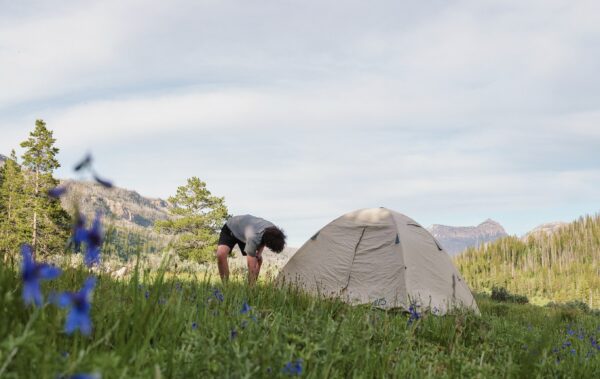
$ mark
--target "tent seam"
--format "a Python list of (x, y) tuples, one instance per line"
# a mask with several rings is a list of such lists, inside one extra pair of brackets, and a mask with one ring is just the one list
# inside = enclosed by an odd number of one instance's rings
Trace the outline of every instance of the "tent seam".
[[(408, 272), (405, 259), (404, 252), (403, 243), (402, 238), (399, 238), (399, 233), (398, 224), (395, 219), (393, 213), (390, 209), (386, 208), (384, 208), (388, 211), (393, 224), (395, 227), (397, 234), (399, 242), (398, 244), (400, 248), (400, 252), (402, 260), (402, 263), (405, 269), (404, 270), (404, 284), (405, 294), (408, 296), (409, 291), (408, 288), (407, 278)], [(403, 301), (406, 299), (402, 299), (402, 303), (406, 306), (405, 302)]]
[(345, 291), (348, 287), (350, 282), (352, 270), (357, 252), (358, 248), (367, 228), (368, 227), (363, 227), (363, 229), (360, 237), (355, 247), (353, 257), (348, 274), (347, 284), (343, 287), (341, 291)]

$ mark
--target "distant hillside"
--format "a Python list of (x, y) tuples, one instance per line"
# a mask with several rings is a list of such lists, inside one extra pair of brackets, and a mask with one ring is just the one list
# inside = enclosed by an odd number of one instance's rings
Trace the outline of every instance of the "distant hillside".
[(148, 198), (142, 196), (136, 192), (116, 187), (109, 189), (103, 187), (95, 183), (70, 180), (62, 180), (61, 184), (69, 186), (69, 190), (67, 194), (62, 200), (63, 207), (68, 210), (72, 210), (74, 204), (78, 204), (82, 213), (92, 218), (96, 211), (100, 211), (107, 219), (118, 225), (133, 228), (151, 228), (155, 221), (168, 219), (170, 204), (164, 200)]
[(440, 225), (434, 225), (428, 229), (432, 234), (441, 244), (450, 255), (454, 255), (461, 252), (470, 247), (478, 247), (485, 243), (492, 242), (507, 235), (503, 227), (498, 223), (490, 219), (488, 219), (477, 226), (459, 227)]
[(124, 259), (128, 259), (140, 251), (152, 253), (160, 251), (165, 248), (172, 237), (156, 232), (153, 228), (154, 221), (168, 219), (170, 204), (163, 200), (143, 197), (137, 192), (116, 187), (108, 189), (92, 182), (68, 180), (61, 180), (61, 184), (69, 186), (69, 190), (62, 200), (62, 206), (72, 213), (75, 203), (88, 220), (92, 219), (97, 211), (101, 212), (106, 231), (106, 236), (104, 248), (105, 253), (118, 256)]
[(600, 215), (583, 217), (576, 221), (553, 229), (553, 233), (540, 232), (532, 233), (525, 240), (515, 237), (507, 237), (478, 248), (471, 248), (454, 258), (456, 265), (473, 290), (488, 290), (495, 285), (501, 285), (515, 293), (557, 301), (581, 300), (596, 308), (600, 308)]

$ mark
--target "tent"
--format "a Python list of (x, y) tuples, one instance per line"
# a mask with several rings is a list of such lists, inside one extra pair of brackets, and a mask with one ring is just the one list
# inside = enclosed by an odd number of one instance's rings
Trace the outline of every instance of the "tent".
[(407, 216), (385, 208), (359, 210), (343, 215), (325, 226), (303, 245), (282, 269), (277, 279), (278, 283), (285, 283), (299, 286), (308, 292), (330, 297), (339, 297), (352, 304), (369, 304), (381, 308), (403, 308), (408, 310), (411, 304), (422, 310), (428, 309), (435, 314), (444, 314), (453, 307), (465, 307), (479, 313), (475, 300), (469, 288), (453, 264), (448, 254), (433, 236), (419, 224)]

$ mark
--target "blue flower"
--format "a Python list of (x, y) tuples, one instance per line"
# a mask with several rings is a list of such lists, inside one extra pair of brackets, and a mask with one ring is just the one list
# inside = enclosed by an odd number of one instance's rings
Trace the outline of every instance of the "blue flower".
[(86, 242), (87, 240), (88, 233), (87, 233), (85, 216), (79, 212), (77, 212), (75, 221), (73, 226), (72, 239), (73, 243), (75, 247), (75, 251), (79, 252), (81, 243)]
[(94, 178), (96, 182), (106, 188), (112, 188), (113, 186), (112, 182), (106, 180), (99, 177), (98, 175), (94, 174)]
[(248, 302), (244, 302), (242, 306), (242, 308), (240, 312), (242, 314), (246, 314), (250, 312), (252, 308), (246, 303)]
[(223, 302), (224, 300), (224, 296), (218, 288), (214, 288), (213, 291), (213, 295), (219, 302)]
[(103, 241), (103, 235), (101, 221), (101, 216), (98, 211), (90, 229), (86, 229), (86, 222), (85, 218), (81, 213), (77, 212), (76, 219), (73, 228), (73, 233), (72, 240), (76, 251), (79, 252), (82, 243), (86, 243), (86, 252), (84, 258), (84, 263), (89, 267), (100, 263), (100, 254)]
[(79, 171), (85, 168), (89, 167), (92, 161), (92, 158), (90, 154), (87, 154), (82, 161), (79, 162), (74, 168), (75, 171)]
[(237, 330), (236, 329), (232, 329), (230, 333), (230, 339), (232, 340), (236, 338), (238, 334)]
[(576, 349), (572, 348), (570, 351), (572, 355), (573, 353), (575, 356), (576, 352)]
[(59, 198), (67, 192), (67, 187), (65, 186), (58, 186), (53, 188), (48, 191), (48, 196), (58, 199)]
[(303, 370), (302, 363), (303, 363), (302, 359), (298, 359), (294, 362), (289, 362), (285, 365), (283, 369), (283, 373), (291, 376), (295, 376), (295, 375), (299, 376), (301, 375)]
[(87, 230), (87, 234), (86, 245), (87, 243), (86, 253), (84, 259), (86, 266), (90, 267), (100, 263), (100, 251), (103, 241), (103, 237), (102, 233), (100, 213), (97, 213), (92, 225), (91, 229)]
[(61, 270), (48, 264), (38, 263), (35, 262), (32, 256), (32, 246), (25, 244), (21, 246), (22, 259), (22, 277), (24, 286), (22, 295), (25, 304), (31, 304), (33, 303), (38, 306), (42, 305), (43, 300), (40, 287), (40, 281), (54, 279), (60, 275)]
[(567, 334), (570, 335), (574, 335), (575, 333), (575, 331), (574, 330), (569, 328), (567, 331)]
[(96, 281), (95, 277), (89, 277), (84, 284), (83, 288), (78, 292), (65, 292), (59, 295), (57, 301), (57, 305), (62, 308), (70, 307), (70, 311), (67, 317), (65, 325), (65, 332), (68, 334), (72, 334), (76, 329), (80, 330), (83, 335), (90, 335), (92, 327), (90, 316), (92, 290), (94, 289)]
[(69, 377), (69, 379), (101, 379), (101, 375), (96, 373), (92, 374), (77, 373), (79, 374), (75, 374)]
[(198, 328), (198, 324), (195, 322), (193, 322), (192, 325), (192, 330), (196, 330)]
[(417, 306), (416, 304), (411, 304), (409, 308), (409, 318), (407, 324), (410, 325), (415, 321), (421, 318), (421, 314), (418, 313)]
[(149, 291), (147, 290), (146, 290), (144, 295), (146, 300), (147, 299), (148, 299), (150, 295)]

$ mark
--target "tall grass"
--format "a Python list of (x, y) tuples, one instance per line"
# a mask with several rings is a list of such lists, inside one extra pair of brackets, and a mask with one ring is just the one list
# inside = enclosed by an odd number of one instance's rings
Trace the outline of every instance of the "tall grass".
[[(558, 377), (594, 378), (600, 373), (600, 348), (592, 343), (600, 338), (600, 318), (575, 309), (554, 309), (525, 305), (495, 303), (486, 296), (477, 296), (482, 317), (467, 313), (458, 313), (441, 317), (427, 315), (409, 324), (407, 315), (398, 311), (383, 311), (365, 306), (353, 307), (339, 301), (314, 298), (291, 288), (277, 289), (268, 279), (251, 289), (240, 276), (223, 287), (211, 274), (183, 279), (165, 275), (164, 269), (154, 273), (138, 269), (126, 281), (116, 281), (107, 276), (99, 275), (92, 306), (93, 332), (89, 338), (76, 333), (70, 336), (64, 333), (65, 311), (49, 304), (39, 308), (26, 307), (21, 298), (22, 285), (18, 270), (4, 265), (0, 270), (0, 378), (45, 378), (68, 377), (77, 373), (98, 373), (104, 378), (285, 377), (296, 375), (309, 378), (452, 377), (515, 378)], [(82, 269), (67, 269), (59, 279), (44, 284), (44, 293), (78, 289), (90, 273)]]

